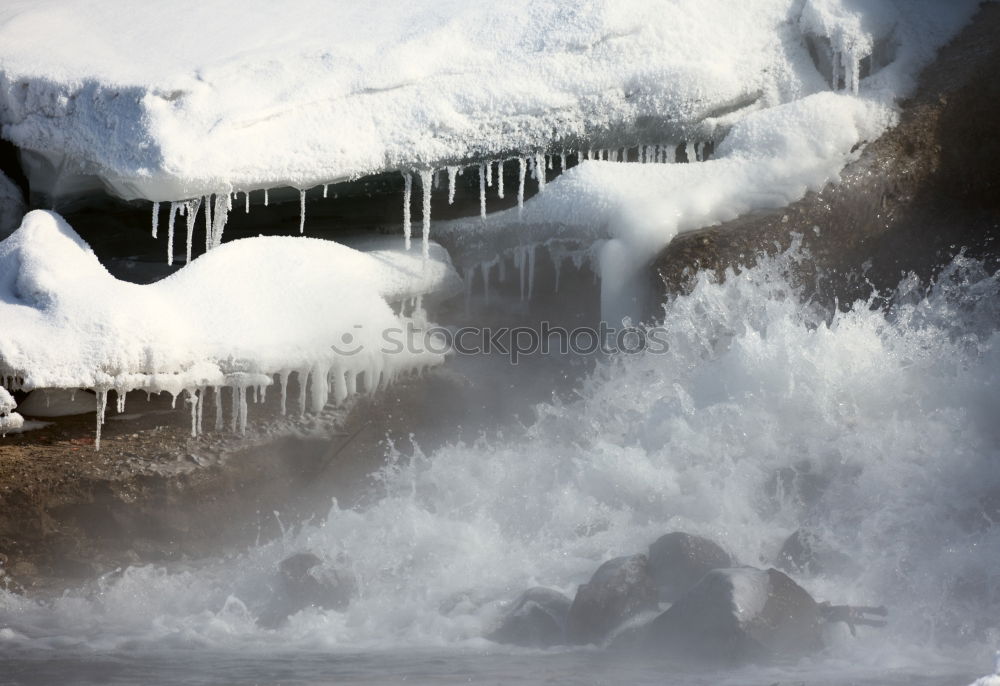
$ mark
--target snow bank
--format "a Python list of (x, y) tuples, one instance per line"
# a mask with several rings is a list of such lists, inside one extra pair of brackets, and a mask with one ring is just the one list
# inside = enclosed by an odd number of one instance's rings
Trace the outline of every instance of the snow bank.
[[(339, 402), (359, 387), (371, 390), (408, 371), (439, 363), (442, 357), (429, 353), (383, 353), (382, 331), (405, 325), (387, 304), (431, 290), (457, 289), (459, 280), (440, 247), (424, 262), (420, 256), (385, 249), (364, 253), (332, 242), (305, 238), (257, 238), (230, 242), (155, 284), (139, 285), (116, 280), (101, 266), (93, 252), (62, 218), (52, 212), (36, 211), (27, 214), (20, 228), (0, 245), (0, 376), (13, 388), (87, 388), (96, 390), (100, 423), (108, 390), (115, 389), (120, 399), (131, 389), (187, 394), (192, 404), (192, 418), (197, 430), (199, 401), (208, 387), (232, 387), (240, 425), (246, 423), (245, 389), (269, 385), (279, 374), (283, 393), (289, 373), (297, 370), (300, 381), (309, 378), (309, 407), (321, 409), (331, 395)], [(305, 403), (305, 383), (300, 405)]]
[(239, 0), (133, 4), (127, 0), (13, 0), (0, 7), (0, 119), (3, 136), (29, 151), (32, 188), (57, 199), (101, 185), (123, 198), (174, 201), (221, 192), (288, 185), (303, 188), (384, 170), (434, 167), (520, 151), (527, 153), (584, 139), (683, 139), (688, 126), (727, 109), (789, 101), (826, 87), (811, 62), (794, 18), (799, 4), (793, 0), (758, 0), (754, 3), (651, 0), (514, 0), (498, 5), (490, 0), (443, 0), (436, 2), (327, 3), (313, 0), (280, 3)]
[(0, 238), (4, 237), (19, 226), (25, 211), (24, 200), (19, 188), (13, 184), (7, 176), (0, 172)]

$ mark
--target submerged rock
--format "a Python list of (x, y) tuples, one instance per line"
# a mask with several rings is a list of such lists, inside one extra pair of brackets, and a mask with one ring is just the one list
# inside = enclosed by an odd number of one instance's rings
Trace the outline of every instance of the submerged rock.
[(642, 612), (658, 609), (658, 592), (648, 570), (648, 559), (646, 555), (641, 554), (632, 556), (615, 558), (602, 564), (587, 583), (580, 586), (570, 608), (567, 623), (567, 637), (572, 644), (598, 643), (608, 637), (613, 630), (632, 617)]
[(762, 570), (748, 567), (712, 570), (699, 583), (667, 610), (633, 637), (643, 649), (677, 659), (702, 663), (731, 664), (780, 657), (796, 658), (818, 650), (822, 647), (821, 629), (823, 622), (821, 607), (809, 594), (785, 574), (775, 569)]
[(274, 581), (274, 593), (257, 622), (265, 628), (274, 628), (286, 620), (289, 616), (309, 607), (314, 607), (327, 610), (344, 610), (355, 592), (355, 583), (353, 577), (345, 571), (325, 568), (320, 558), (311, 553), (298, 553), (280, 561)]
[(517, 598), (496, 629), (487, 635), (488, 639), (501, 643), (530, 647), (548, 647), (565, 644), (567, 619), (572, 601), (565, 595), (557, 591), (542, 587), (535, 587), (527, 590)]
[(696, 584), (708, 572), (714, 569), (733, 567), (733, 561), (730, 555), (714, 542), (708, 539), (680, 532), (672, 532), (661, 537), (650, 546), (648, 560), (649, 572), (659, 591), (659, 600), (667, 602), (674, 602)]

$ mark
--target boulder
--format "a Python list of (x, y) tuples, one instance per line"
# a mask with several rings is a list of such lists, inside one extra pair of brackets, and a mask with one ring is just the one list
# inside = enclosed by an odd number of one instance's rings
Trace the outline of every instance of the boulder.
[(552, 646), (566, 644), (566, 623), (572, 601), (562, 593), (548, 588), (535, 587), (527, 590), (518, 597), (493, 631), (487, 635), (488, 639), (501, 643), (529, 647), (547, 648)]
[(588, 582), (580, 586), (569, 610), (567, 621), (567, 637), (570, 643), (578, 644), (597, 643), (608, 637), (614, 629), (641, 612), (658, 609), (658, 593), (655, 584), (649, 574), (647, 555), (639, 554), (610, 560), (601, 565)]
[(661, 537), (649, 547), (649, 572), (659, 591), (659, 600), (672, 603), (682, 596), (691, 588), (708, 572), (714, 569), (733, 567), (733, 561), (730, 555), (714, 542), (708, 539), (680, 532), (672, 532)]
[(646, 650), (677, 659), (701, 663), (729, 665), (775, 658), (797, 658), (821, 649), (823, 617), (821, 606), (803, 589), (785, 574), (775, 569), (762, 570), (747, 567), (713, 570), (705, 575), (698, 584), (646, 627), (638, 637)]
[(258, 620), (259, 624), (267, 629), (277, 627), (290, 616), (308, 607), (330, 610), (344, 610), (355, 592), (354, 578), (346, 571), (326, 568), (320, 558), (311, 553), (298, 553), (280, 561), (273, 582), (273, 593)]

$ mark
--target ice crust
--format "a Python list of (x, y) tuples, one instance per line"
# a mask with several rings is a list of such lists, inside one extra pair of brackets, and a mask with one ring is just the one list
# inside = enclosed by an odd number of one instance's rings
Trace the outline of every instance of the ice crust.
[(442, 356), (426, 352), (386, 354), (381, 332), (404, 324), (388, 305), (428, 293), (460, 290), (460, 281), (442, 249), (436, 246), (428, 259), (385, 248), (385, 242), (372, 238), (374, 250), (364, 252), (324, 240), (286, 237), (255, 238), (230, 242), (155, 284), (137, 285), (117, 280), (106, 271), (88, 245), (54, 212), (34, 211), (27, 214), (20, 228), (0, 244), (0, 372), (8, 388), (88, 388), (97, 390), (100, 416), (109, 389), (122, 394), (135, 389), (201, 397), (208, 387), (231, 387), (242, 393), (246, 388), (269, 385), (276, 374), (286, 381), (291, 371), (310, 381), (309, 408), (319, 410), (330, 399), (340, 401), (357, 388), (371, 390), (401, 374), (442, 362)]

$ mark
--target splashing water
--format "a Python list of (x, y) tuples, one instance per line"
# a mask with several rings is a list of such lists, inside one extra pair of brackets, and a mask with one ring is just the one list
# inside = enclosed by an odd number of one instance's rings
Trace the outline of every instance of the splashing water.
[[(638, 552), (667, 530), (683, 530), (715, 538), (745, 564), (770, 565), (785, 536), (805, 526), (853, 561), (849, 570), (798, 579), (821, 600), (891, 606), (891, 626), (858, 642), (836, 631), (826, 659), (852, 670), (892, 663), (918, 666), (934, 655), (981, 655), (996, 640), (1000, 598), (1000, 425), (995, 421), (1000, 403), (1000, 279), (960, 255), (929, 289), (908, 278), (883, 308), (875, 298), (832, 313), (812, 304), (784, 277), (798, 257), (790, 252), (719, 282), (702, 273), (690, 293), (665, 304), (663, 321), (670, 352), (624, 355), (602, 362), (580, 388), (578, 401), (539, 405), (537, 422), (516, 435), (447, 446), (431, 453), (393, 448), (378, 476), (385, 495), (363, 512), (332, 507), (326, 519), (243, 554), (193, 571), (141, 566), (101, 581), (98, 593), (70, 593), (47, 604), (0, 593), (0, 643), (62, 646), (67, 639), (103, 650), (139, 644), (355, 650), (407, 646), (478, 646), (507, 601), (529, 585), (547, 585), (572, 594), (603, 559)], [(254, 621), (267, 598), (270, 574), (284, 555), (310, 549), (332, 567), (347, 565), (358, 580), (359, 594), (344, 612), (305, 609), (276, 631), (260, 629)]]

